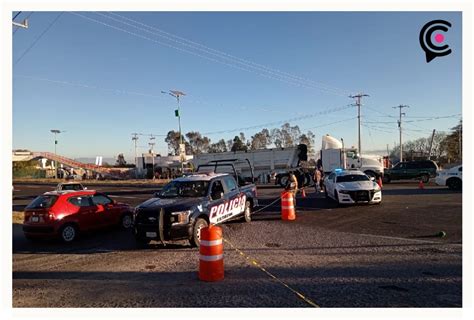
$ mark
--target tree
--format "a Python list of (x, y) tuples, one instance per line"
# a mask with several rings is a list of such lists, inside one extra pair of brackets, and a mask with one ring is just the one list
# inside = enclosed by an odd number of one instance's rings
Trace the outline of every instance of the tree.
[(116, 166), (120, 167), (124, 167), (127, 164), (124, 157), (123, 153), (121, 153), (117, 156), (116, 165)]
[(271, 129), (270, 139), (272, 143), (274, 143), (277, 148), (285, 147), (290, 147), (295, 146), (299, 142), (301, 134), (299, 127), (297, 125), (292, 127), (289, 123), (284, 123), (280, 129)]
[(209, 138), (204, 136), (204, 137), (198, 132), (191, 131), (193, 132), (187, 132), (186, 137), (188, 138), (189, 144), (191, 148), (191, 154), (195, 155), (203, 153), (208, 152), (209, 147), (210, 143), (210, 139)]
[(245, 138), (242, 132), (240, 135), (241, 136), (235, 136), (233, 140), (233, 145), (232, 143), (231, 151), (247, 151), (248, 149), (247, 145), (242, 140), (242, 138)]
[(209, 153), (214, 153), (227, 152), (228, 149), (227, 148), (226, 143), (224, 139), (220, 139), (217, 143), (210, 144), (208, 150)]
[[(446, 155), (445, 147), (446, 143), (445, 142), (446, 134), (442, 132), (437, 132), (434, 136), (430, 156), (430, 150), (431, 136), (428, 138), (420, 138), (413, 140), (408, 141), (403, 144), (403, 158), (406, 160), (410, 160), (418, 158), (430, 158), (438, 162), (443, 162)], [(394, 147), (390, 153), (390, 158), (395, 159), (399, 159), (400, 149), (399, 145)]]
[[(180, 133), (173, 130), (172, 130), (167, 133), (165, 140), (165, 141), (168, 145), (168, 150), (170, 154), (179, 155)], [(183, 136), (183, 140), (184, 142), (184, 138)]]
[(462, 162), (462, 121), (460, 121), (459, 124), (452, 128), (451, 127), (452, 132), (444, 138), (445, 139), (439, 144), (444, 147), (446, 153), (447, 163), (456, 162)]
[(268, 129), (263, 129), (262, 131), (257, 133), (253, 136), (251, 137), (250, 148), (251, 150), (264, 149), (271, 143), (270, 138), (270, 133)]
[(304, 133), (299, 136), (299, 144), (306, 144), (308, 149), (308, 153), (314, 153), (315, 141), (315, 134), (310, 131), (308, 131), (305, 135)]

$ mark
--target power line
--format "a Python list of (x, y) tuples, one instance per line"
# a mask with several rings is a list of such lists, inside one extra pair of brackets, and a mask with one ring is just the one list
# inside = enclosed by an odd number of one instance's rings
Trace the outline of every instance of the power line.
[(318, 128), (339, 123), (350, 121), (355, 119), (358, 117), (353, 117), (351, 118), (345, 119), (328, 123), (323, 124), (313, 127), (301, 129), (304, 131)]
[(13, 20), (15, 20), (18, 15), (21, 14), (22, 11), (20, 11), (16, 14), (15, 15), (12, 19)]
[(209, 135), (227, 133), (257, 129), (262, 127), (266, 127), (275, 126), (284, 123), (288, 123), (305, 119), (313, 118), (318, 116), (340, 111), (345, 110), (353, 106), (351, 105), (348, 105), (340, 107), (327, 109), (316, 113), (304, 115), (288, 119), (262, 124), (246, 127), (232, 129), (228, 130), (224, 130), (212, 132), (206, 132), (202, 135)]
[(275, 68), (270, 67), (244, 59), (238, 57), (219, 50), (214, 49), (205, 45), (199, 43), (176, 35), (157, 28), (126, 17), (113, 12), (108, 12), (109, 14), (145, 27), (157, 31), (162, 34), (154, 33), (145, 29), (127, 23), (122, 20), (118, 20), (106, 15), (96, 12), (95, 13), (118, 22), (155, 35), (162, 37), (166, 39), (197, 50), (225, 59), (247, 66), (271, 73), (279, 76), (283, 76), (297, 81), (309, 83), (323, 88), (326, 90), (332, 90), (343, 96), (347, 96), (348, 91), (332, 86), (328, 86), (328, 85), (285, 72)]
[[(76, 12), (69, 12), (70, 14), (75, 15), (82, 18), (108, 27), (131, 35), (139, 38), (143, 39), (187, 53), (210, 61), (219, 63), (233, 68), (252, 73), (271, 79), (276, 80), (290, 84), (295, 86), (302, 87), (310, 89), (317, 89), (324, 92), (329, 93), (335, 94), (334, 92), (330, 92), (326, 89), (312, 85), (310, 85), (293, 80), (287, 80), (281, 76), (276, 77), (262, 70), (256, 70), (254, 66), (246, 65), (247, 69), (238, 65), (219, 60), (211, 57), (194, 52), (187, 49), (184, 49), (171, 44), (148, 37), (116, 26), (111, 25), (102, 21), (89, 17), (83, 15)], [(346, 96), (342, 94), (338, 94), (336, 95)]]
[(22, 78), (34, 80), (41, 81), (49, 82), (59, 84), (85, 88), (98, 90), (118, 93), (121, 94), (127, 94), (154, 98), (165, 99), (160, 95), (156, 95), (145, 93), (133, 91), (129, 91), (120, 89), (106, 88), (101, 87), (82, 83), (65, 81), (61, 80), (56, 80), (50, 79), (31, 76), (25, 75), (14, 75), (15, 78)]
[(51, 28), (58, 20), (62, 15), (65, 12), (60, 12), (55, 18), (47, 27), (32, 43), (20, 56), (14, 63), (16, 65), (35, 45)]

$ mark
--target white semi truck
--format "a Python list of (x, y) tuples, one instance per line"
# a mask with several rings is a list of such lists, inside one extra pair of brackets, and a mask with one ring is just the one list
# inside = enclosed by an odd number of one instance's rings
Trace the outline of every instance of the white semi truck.
[(312, 183), (311, 174), (301, 167), (301, 161), (307, 161), (307, 147), (304, 143), (294, 147), (265, 149), (216, 153), (207, 153), (195, 155), (192, 161), (194, 167), (218, 161), (227, 161), (232, 162), (239, 175), (246, 180), (251, 179), (253, 169), (253, 175), (259, 183), (268, 183), (269, 177), (275, 177), (275, 183), (285, 187), (289, 175), (289, 171), (294, 171), (299, 182), (304, 185)]
[(353, 168), (359, 169), (368, 175), (376, 178), (383, 177), (384, 168), (383, 165), (383, 157), (375, 155), (359, 155), (356, 148), (344, 148), (343, 143), (337, 139), (329, 135), (322, 136), (321, 156), (320, 157), (323, 170), (325, 174), (327, 174), (338, 168), (348, 169)]

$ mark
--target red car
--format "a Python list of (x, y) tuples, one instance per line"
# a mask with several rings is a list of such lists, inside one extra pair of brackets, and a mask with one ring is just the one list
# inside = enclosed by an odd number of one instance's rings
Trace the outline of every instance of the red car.
[(132, 225), (132, 209), (129, 205), (116, 202), (104, 194), (91, 190), (83, 190), (79, 191), (57, 191), (49, 192), (37, 197), (26, 207), (24, 216), (23, 231), (27, 239), (42, 237), (45, 238), (58, 237), (65, 242), (69, 243), (76, 239), (79, 233), (110, 226), (117, 225), (128, 230)]

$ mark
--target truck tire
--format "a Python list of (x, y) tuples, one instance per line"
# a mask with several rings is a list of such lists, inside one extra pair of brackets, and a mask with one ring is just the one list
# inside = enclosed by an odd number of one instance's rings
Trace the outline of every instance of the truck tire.
[(189, 241), (192, 247), (199, 247), (200, 243), (200, 233), (201, 229), (208, 226), (208, 224), (206, 220), (202, 218), (198, 218), (195, 223), (193, 228), (193, 232), (192, 236)]
[(251, 222), (252, 209), (250, 201), (246, 201), (245, 205), (244, 214), (244, 219), (247, 223)]
[(285, 188), (288, 182), (289, 176), (289, 175), (284, 174), (286, 175), (280, 175), (278, 179), (278, 184), (283, 188)]

